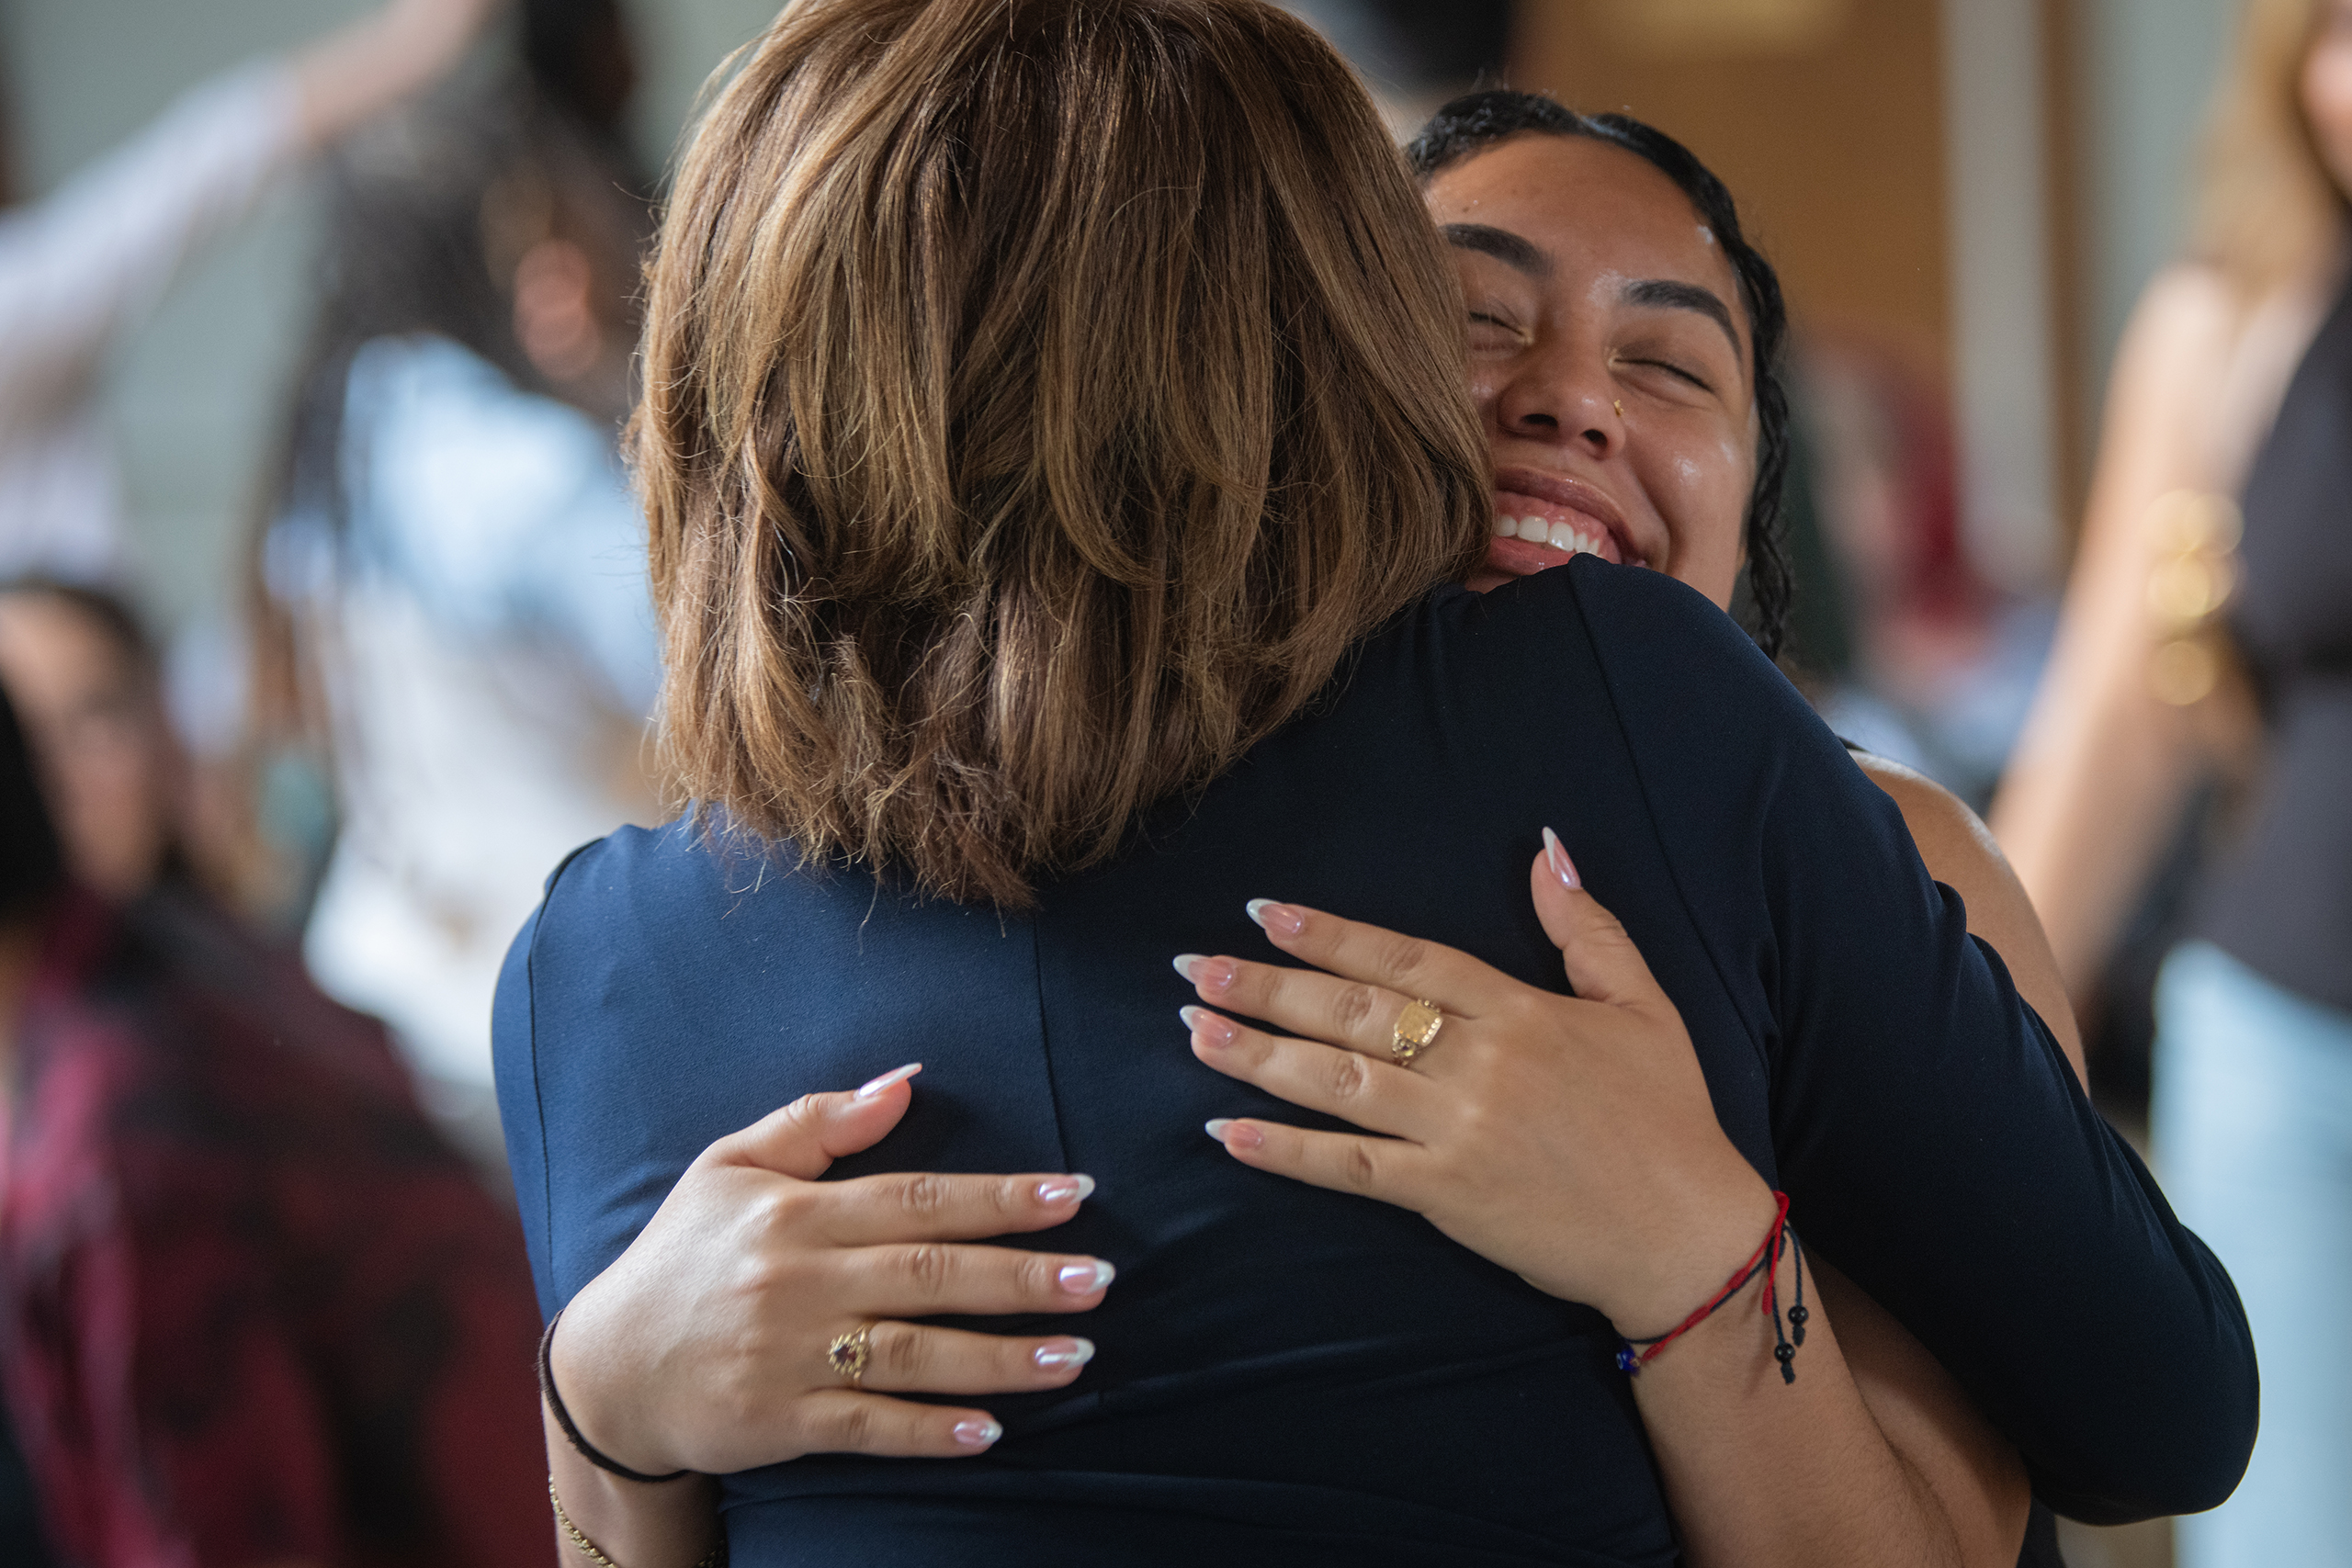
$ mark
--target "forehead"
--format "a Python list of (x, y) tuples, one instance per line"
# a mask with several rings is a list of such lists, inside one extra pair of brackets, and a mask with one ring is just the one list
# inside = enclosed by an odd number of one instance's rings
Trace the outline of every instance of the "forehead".
[(1442, 170), (1426, 187), (1426, 200), (1437, 223), (1481, 223), (1515, 232), (1551, 254), (1559, 281), (1574, 290), (1596, 275), (1669, 279), (1704, 285), (1739, 309), (1736, 276), (1724, 251), (1681, 190), (1661, 171), (1635, 153), (1588, 138), (1526, 132), (1495, 144)]

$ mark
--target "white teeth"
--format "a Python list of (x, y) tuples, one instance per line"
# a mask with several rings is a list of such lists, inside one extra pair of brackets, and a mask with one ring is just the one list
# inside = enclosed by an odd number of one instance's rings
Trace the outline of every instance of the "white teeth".
[(1568, 524), (1555, 523), (1549, 525), (1546, 541), (1551, 547), (1567, 554), (1585, 553), (1600, 554), (1600, 545), (1596, 536)]
[(1598, 535), (1588, 534), (1566, 523), (1548, 523), (1538, 517), (1513, 518), (1508, 515), (1497, 514), (1493, 530), (1496, 536), (1523, 538), (1567, 555), (1581, 553), (1601, 554)]

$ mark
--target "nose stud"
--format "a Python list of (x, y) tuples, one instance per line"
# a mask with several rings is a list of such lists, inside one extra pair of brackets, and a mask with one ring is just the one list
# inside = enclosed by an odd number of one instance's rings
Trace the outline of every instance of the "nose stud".
[(1623, 413), (1622, 400), (1612, 400), (1612, 406), (1617, 416), (1622, 420)]

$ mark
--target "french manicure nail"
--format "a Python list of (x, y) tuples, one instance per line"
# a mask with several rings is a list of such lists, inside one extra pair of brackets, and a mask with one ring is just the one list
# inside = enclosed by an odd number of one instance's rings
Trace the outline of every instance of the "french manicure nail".
[(1547, 827), (1542, 830), (1549, 865), (1565, 887), (1571, 890), (1580, 889), (1581, 883), (1573, 863), (1553, 829)]
[(859, 1088), (855, 1092), (854, 1098), (861, 1100), (873, 1099), (892, 1086), (910, 1078), (922, 1070), (922, 1063), (913, 1063), (899, 1067), (874, 1078)]
[(967, 1448), (979, 1449), (990, 1446), (1002, 1436), (1002, 1427), (993, 1420), (965, 1420), (955, 1427), (954, 1434), (958, 1443)]
[(1225, 1118), (1211, 1119), (1204, 1127), (1209, 1136), (1230, 1148), (1253, 1149), (1262, 1145), (1263, 1135), (1257, 1128)]
[(1041, 1369), (1055, 1370), (1085, 1365), (1094, 1357), (1095, 1348), (1091, 1341), (1080, 1337), (1069, 1337), (1045, 1343), (1034, 1351), (1034, 1359)]
[(1064, 1291), (1077, 1294), (1086, 1294), (1107, 1286), (1114, 1277), (1116, 1271), (1110, 1263), (1099, 1259), (1089, 1263), (1064, 1265), (1058, 1272), (1058, 1280)]
[(1097, 1186), (1092, 1177), (1081, 1174), (1050, 1178), (1037, 1185), (1036, 1195), (1040, 1201), (1049, 1203), (1080, 1201), (1091, 1196)]
[(1303, 930), (1304, 919), (1299, 911), (1269, 899), (1258, 898), (1250, 901), (1246, 908), (1250, 919), (1271, 933), (1281, 936), (1296, 936)]
[(1202, 990), (1221, 991), (1232, 984), (1238, 974), (1236, 966), (1228, 960), (1188, 953), (1178, 955), (1171, 963), (1180, 976)]
[(1180, 1010), (1180, 1017), (1193, 1032), (1195, 1038), (1204, 1043), (1219, 1046), (1229, 1044), (1238, 1036), (1235, 1026), (1219, 1015), (1200, 1008), (1188, 1006)]

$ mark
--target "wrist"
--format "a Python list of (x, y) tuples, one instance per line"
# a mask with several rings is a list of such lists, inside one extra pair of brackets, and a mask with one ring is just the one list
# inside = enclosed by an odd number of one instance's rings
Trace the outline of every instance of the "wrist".
[(1687, 1201), (1666, 1207), (1649, 1224), (1657, 1241), (1618, 1272), (1605, 1301), (1593, 1302), (1621, 1336), (1630, 1339), (1652, 1338), (1668, 1332), (1715, 1294), (1750, 1260), (1774, 1223), (1779, 1206), (1773, 1191), (1742, 1161), (1742, 1179), (1692, 1192)]
[(651, 1424), (627, 1396), (626, 1388), (612, 1386), (613, 1359), (600, 1350), (594, 1311), (584, 1291), (551, 1322), (542, 1347), (543, 1402), (549, 1422), (563, 1431), (568, 1446), (588, 1462), (617, 1481), (641, 1484), (676, 1479), (692, 1468), (666, 1451)]

